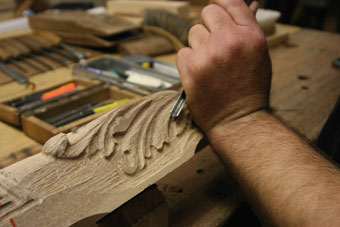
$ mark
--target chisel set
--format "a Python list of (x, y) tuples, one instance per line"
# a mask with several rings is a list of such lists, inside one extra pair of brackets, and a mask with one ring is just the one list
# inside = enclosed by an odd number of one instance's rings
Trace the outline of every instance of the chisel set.
[(27, 76), (37, 73), (53, 69), (58, 66), (66, 66), (73, 62), (77, 62), (82, 59), (87, 57), (87, 54), (77, 50), (63, 43), (59, 39), (52, 36), (47, 36), (48, 38), (33, 34), (1, 39), (0, 42), (0, 70), (5, 74), (20, 83), (27, 83), (28, 79)]

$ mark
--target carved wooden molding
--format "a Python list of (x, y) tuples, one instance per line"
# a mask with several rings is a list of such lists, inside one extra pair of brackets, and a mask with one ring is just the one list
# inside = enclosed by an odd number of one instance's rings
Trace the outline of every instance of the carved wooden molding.
[(0, 226), (10, 226), (14, 223), (18, 226), (68, 226), (85, 218), (97, 215), (109, 213), (192, 157), (196, 147), (202, 135), (196, 128), (192, 127), (188, 110), (184, 109), (182, 115), (175, 121), (170, 120), (170, 110), (179, 93), (172, 91), (163, 91), (131, 102), (119, 107), (87, 124), (76, 131), (66, 134), (62, 133), (48, 140), (43, 148), (43, 152), (12, 165), (0, 171)]

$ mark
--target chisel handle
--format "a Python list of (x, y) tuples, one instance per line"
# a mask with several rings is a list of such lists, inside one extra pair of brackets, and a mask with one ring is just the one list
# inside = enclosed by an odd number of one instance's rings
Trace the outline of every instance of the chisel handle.
[(36, 43), (30, 39), (28, 35), (24, 35), (26, 36), (21, 36), (16, 38), (16, 40), (18, 40), (20, 42), (32, 51), (36, 51), (35, 52), (39, 51), (42, 47), (37, 43)]
[(11, 39), (7, 39), (7, 41), (9, 44), (13, 46), (20, 51), (21, 55), (25, 55), (29, 54), (31, 50), (27, 47), (17, 40), (13, 38), (9, 38)]
[(12, 45), (10, 44), (12, 43), (8, 42), (8, 39), (3, 39), (0, 41), (0, 45), (9, 55), (9, 57), (13, 58), (17, 58), (21, 55), (20, 50), (19, 50)]
[(47, 49), (52, 47), (53, 45), (54, 44), (45, 39), (37, 36), (31, 35), (29, 35), (28, 38), (29, 39), (33, 42), (38, 43), (41, 48), (43, 48)]
[(9, 76), (18, 82), (22, 84), (24, 84), (28, 82), (28, 81), (27, 77), (26, 77), (12, 69), (6, 65), (0, 62), (0, 69)]
[(7, 61), (10, 57), (9, 53), (3, 48), (2, 47), (1, 45), (0, 48), (0, 60), (5, 61)]

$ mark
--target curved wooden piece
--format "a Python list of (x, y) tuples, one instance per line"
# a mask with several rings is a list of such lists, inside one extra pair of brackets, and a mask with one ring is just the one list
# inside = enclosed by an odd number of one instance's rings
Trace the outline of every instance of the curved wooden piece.
[(191, 121), (187, 108), (183, 111), (182, 115), (175, 121), (170, 120), (170, 110), (179, 93), (171, 91), (164, 91), (140, 99), (119, 107), (73, 132), (66, 134), (62, 133), (50, 139), (43, 147), (43, 152), (12, 165), (0, 171), (0, 226), (12, 226), (12, 222), (19, 226), (68, 226), (90, 216), (109, 213), (192, 157), (199, 141), (202, 137), (201, 133), (191, 125)]

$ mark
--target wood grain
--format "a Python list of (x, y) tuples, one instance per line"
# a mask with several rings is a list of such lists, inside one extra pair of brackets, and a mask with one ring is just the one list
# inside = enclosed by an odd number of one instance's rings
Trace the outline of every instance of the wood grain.
[(271, 97), (271, 105), (275, 113), (284, 120), (284, 122), (298, 131), (312, 141), (316, 139), (333, 107), (340, 94), (340, 70), (332, 67), (330, 62), (339, 56), (340, 50), (340, 45), (338, 45), (340, 39), (340, 35), (312, 30), (303, 29), (294, 33), (291, 36), (288, 44), (279, 46), (270, 51), (273, 65), (273, 75)]
[(32, 155), (35, 154), (41, 150), (42, 145), (29, 138), (21, 131), (4, 123), (0, 121), (0, 145), (1, 149), (0, 150), (0, 169)]

